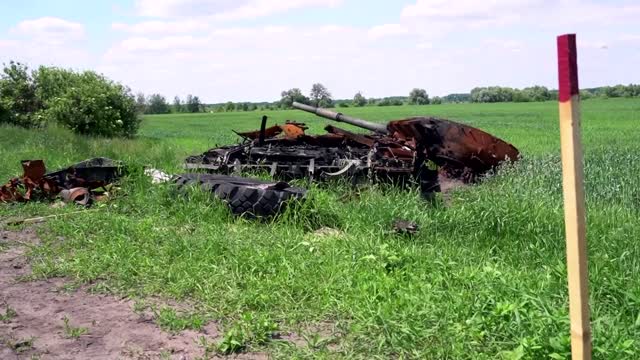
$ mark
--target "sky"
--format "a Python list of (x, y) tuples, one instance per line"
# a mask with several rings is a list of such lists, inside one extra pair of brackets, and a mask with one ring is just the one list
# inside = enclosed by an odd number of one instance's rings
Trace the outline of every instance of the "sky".
[(535, 84), (557, 89), (555, 36), (566, 33), (577, 33), (580, 84), (582, 88), (640, 82), (640, 0), (277, 0), (119, 0), (115, 1), (57, 0), (23, 0), (10, 2), (10, 10), (0, 12), (0, 62), (19, 61), (33, 67), (49, 65), (80, 70), (94, 70), (128, 86), (135, 92), (159, 93), (171, 99), (175, 96), (198, 95), (205, 103), (278, 100), (282, 90), (297, 87), (307, 94), (313, 83), (320, 82), (330, 90), (334, 98), (351, 98), (359, 90), (367, 97), (406, 95), (415, 87), (426, 89), (430, 96), (442, 96), (450, 93), (469, 92), (473, 87), (497, 85), (521, 88)]

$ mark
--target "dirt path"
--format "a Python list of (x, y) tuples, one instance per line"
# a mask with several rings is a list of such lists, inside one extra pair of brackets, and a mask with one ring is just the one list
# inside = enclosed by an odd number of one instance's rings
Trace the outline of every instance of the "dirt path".
[[(65, 280), (60, 278), (43, 281), (24, 282), (19, 279), (32, 272), (24, 255), (27, 245), (38, 244), (38, 239), (33, 228), (17, 232), (0, 230), (0, 309), (0, 359), (195, 359), (204, 355), (204, 349), (197, 344), (200, 337), (205, 335), (209, 342), (216, 341), (219, 334), (215, 324), (210, 324), (201, 331), (185, 331), (175, 336), (159, 329), (150, 318), (133, 313), (133, 301), (112, 296), (90, 294), (84, 288), (71, 292), (62, 290)], [(252, 359), (266, 359), (265, 354), (243, 354), (233, 358)], [(86, 332), (78, 336), (78, 332), (85, 328)], [(69, 323), (65, 329), (65, 317)]]

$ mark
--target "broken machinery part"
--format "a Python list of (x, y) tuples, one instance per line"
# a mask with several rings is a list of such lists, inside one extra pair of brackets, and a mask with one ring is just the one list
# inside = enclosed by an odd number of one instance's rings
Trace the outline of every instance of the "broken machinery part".
[(43, 160), (28, 160), (22, 161), (23, 177), (10, 179), (7, 183), (0, 188), (0, 202), (22, 202), (54, 198), (60, 194), (65, 201), (74, 202), (80, 205), (89, 205), (97, 194), (94, 190), (107, 186), (122, 176), (125, 168), (119, 163), (107, 158), (93, 158), (72, 165), (67, 168), (46, 174), (46, 169)]
[(209, 191), (227, 204), (233, 214), (250, 218), (273, 216), (282, 211), (289, 201), (304, 198), (306, 189), (291, 186), (285, 182), (264, 181), (250, 178), (220, 175), (189, 173), (178, 175), (175, 180), (179, 189), (192, 185), (199, 186), (202, 190)]

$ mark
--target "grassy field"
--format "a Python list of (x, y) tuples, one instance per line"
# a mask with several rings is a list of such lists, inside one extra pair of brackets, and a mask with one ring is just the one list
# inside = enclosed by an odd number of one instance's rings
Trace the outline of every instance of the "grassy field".
[[(98, 290), (142, 298), (156, 296), (192, 304), (192, 310), (177, 321), (175, 312), (165, 311), (166, 323), (197, 327), (204, 321), (218, 320), (232, 338), (249, 326), (264, 331), (272, 326), (302, 334), (309, 346), (295, 346), (279, 340), (249, 347), (263, 349), (278, 358), (471, 358), (475, 359), (566, 358), (570, 352), (557, 109), (557, 102), (512, 104), (460, 104), (342, 109), (347, 114), (381, 122), (417, 114), (443, 116), (472, 124), (510, 141), (520, 149), (524, 158), (517, 165), (499, 172), (479, 185), (456, 190), (447, 206), (432, 206), (421, 201), (418, 194), (373, 185), (357, 191), (345, 186), (311, 186), (310, 198), (298, 212), (290, 211), (269, 224), (231, 218), (224, 207), (200, 192), (178, 197), (169, 186), (155, 186), (138, 171), (131, 172), (114, 199), (93, 211), (49, 222), (39, 230), (45, 242), (31, 253), (37, 277), (66, 276), (80, 283), (91, 283)], [(637, 359), (640, 352), (640, 101), (626, 99), (585, 101), (582, 106), (588, 215), (591, 301), (595, 358), (603, 359)], [(231, 130), (257, 129), (261, 112), (152, 116), (145, 118), (138, 140), (88, 139), (54, 128), (39, 132), (0, 126), (0, 179), (20, 174), (20, 159), (43, 158), (51, 170), (91, 156), (105, 156), (126, 161), (133, 168), (149, 165), (170, 172), (178, 172), (182, 158), (236, 139)], [(0, 205), (0, 217), (26, 216), (75, 211), (73, 206), (57, 209), (36, 203), (23, 205)], [(266, 112), (273, 121), (304, 120), (316, 134), (327, 122), (295, 110)], [(419, 235), (409, 238), (388, 233), (394, 218), (412, 219), (422, 225)], [(319, 234), (314, 230), (327, 226), (338, 231)]]

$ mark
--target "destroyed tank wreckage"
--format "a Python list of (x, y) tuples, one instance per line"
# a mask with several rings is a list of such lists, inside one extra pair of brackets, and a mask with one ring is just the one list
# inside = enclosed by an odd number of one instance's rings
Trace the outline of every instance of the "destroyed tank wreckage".
[(488, 133), (473, 127), (445, 119), (430, 117), (415, 117), (391, 121), (386, 124), (373, 123), (328, 110), (294, 102), (293, 107), (328, 119), (353, 125), (371, 131), (367, 134), (356, 133), (330, 125), (325, 127), (326, 135), (308, 135), (303, 131), (308, 128), (302, 123), (288, 121), (283, 125), (266, 126), (267, 117), (263, 115), (260, 130), (236, 133), (245, 140), (241, 143), (211, 149), (200, 155), (191, 156), (186, 159), (186, 168), (224, 174), (239, 173), (248, 169), (260, 169), (268, 171), (273, 177), (287, 179), (309, 177), (317, 180), (335, 176), (366, 177), (379, 181), (420, 184), (422, 194), (427, 197), (440, 190), (438, 175), (467, 183), (474, 182), (488, 172), (506, 161), (517, 161), (520, 152), (512, 145)]

